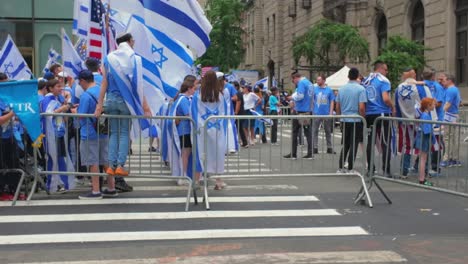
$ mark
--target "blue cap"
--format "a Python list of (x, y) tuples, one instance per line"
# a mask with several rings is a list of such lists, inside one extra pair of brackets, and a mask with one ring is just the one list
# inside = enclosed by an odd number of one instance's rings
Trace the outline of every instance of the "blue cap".
[(50, 80), (55, 78), (55, 77), (53, 73), (49, 71), (50, 72), (46, 72), (43, 77), (45, 80)]

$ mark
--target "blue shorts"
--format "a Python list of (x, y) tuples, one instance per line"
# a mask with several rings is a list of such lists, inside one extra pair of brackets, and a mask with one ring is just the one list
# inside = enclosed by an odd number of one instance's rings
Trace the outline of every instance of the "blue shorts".
[(419, 132), (415, 140), (414, 147), (414, 148), (419, 150), (423, 152), (428, 152), (430, 151), (431, 143), (431, 134), (421, 134)]
[[(253, 129), (255, 126), (255, 119), (243, 119), (242, 122), (242, 127), (245, 128), (249, 128)], [(253, 116), (253, 114), (249, 111), (251, 110), (245, 110), (244, 113), (245, 116)]]

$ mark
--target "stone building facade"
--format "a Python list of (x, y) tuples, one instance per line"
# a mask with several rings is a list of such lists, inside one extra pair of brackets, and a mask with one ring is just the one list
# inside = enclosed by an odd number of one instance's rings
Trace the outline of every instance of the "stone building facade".
[[(355, 26), (368, 41), (370, 45), (371, 62), (377, 57), (381, 48), (385, 46), (388, 36), (399, 35), (421, 42), (431, 50), (426, 51), (427, 65), (438, 72), (448, 72), (456, 75), (464, 98), (468, 98), (468, 69), (467, 65), (468, 55), (468, 0), (338, 0), (243, 0), (247, 5), (244, 21), (246, 55), (242, 68), (262, 70), (267, 75), (274, 75), (276, 79), (286, 87), (290, 86), (289, 74), (296, 67), (292, 55), (292, 42), (295, 37), (303, 34), (312, 26), (324, 17)], [(360, 70), (366, 73), (371, 69), (366, 65), (359, 65)], [(299, 66), (305, 65), (305, 61), (300, 61)]]

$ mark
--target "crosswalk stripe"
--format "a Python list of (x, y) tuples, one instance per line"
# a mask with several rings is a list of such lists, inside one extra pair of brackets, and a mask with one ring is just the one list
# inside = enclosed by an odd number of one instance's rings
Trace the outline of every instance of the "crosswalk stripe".
[[(293, 185), (239, 185), (237, 186), (229, 185), (224, 188), (226, 190), (240, 190), (244, 189), (265, 190), (297, 190), (298, 188), (297, 186)], [(188, 187), (182, 186), (133, 186), (133, 190), (136, 191), (186, 191)]]
[(31, 223), (54, 222), (69, 222), (92, 221), (105, 221), (128, 220), (161, 220), (209, 218), (242, 218), (265, 217), (294, 217), (317, 216), (337, 216), (342, 215), (334, 209), (307, 209), (303, 210), (255, 210), (233, 211), (207, 211), (185, 212), (142, 213), (126, 213), (86, 214), (63, 214), (31, 215), (24, 216), (26, 215), (0, 216), (0, 223)]
[[(185, 203), (187, 198), (179, 197), (169, 198), (165, 198), (119, 198), (96, 200), (61, 199), (59, 200), (42, 200), (20, 201), (17, 202), (16, 206), (62, 206), (85, 205), (96, 205), (119, 204), (166, 204)], [(210, 197), (210, 203), (246, 203), (269, 202), (315, 202), (320, 200), (315, 196), (247, 196), (243, 197)], [(0, 202), (0, 207), (7, 207), (11, 206), (11, 202)]]
[(325, 236), (340, 236), (363, 235), (369, 235), (364, 229), (358, 226), (344, 226), (339, 227), (322, 227), (300, 228), (277, 228), (255, 229), (219, 229), (197, 230), (161, 231), (127, 232), (108, 232), (86, 233), (71, 233), (49, 234), (21, 235), (14, 235), (0, 236), (0, 245), (38, 244), (49, 243), (75, 243), (97, 242), (140, 241), (169, 240), (204, 239), (235, 238), (251, 238), (274, 237), (302, 237)]
[[(279, 263), (286, 264), (305, 263), (312, 264), (335, 263), (399, 263), (408, 262), (405, 258), (393, 251), (379, 250), (381, 251), (349, 251), (313, 252), (296, 253), (292, 252), (280, 253), (231, 255), (178, 257), (171, 258), (171, 263), (178, 264), (195, 264), (218, 263)], [(106, 264), (110, 263), (129, 264), (149, 264), (147, 263), (160, 264), (167, 263), (168, 258), (152, 258), (148, 259), (129, 259), (107, 260), (74, 261), (46, 262), (49, 264)], [(45, 264), (36, 262), (34, 263), (22, 263), (25, 264)]]

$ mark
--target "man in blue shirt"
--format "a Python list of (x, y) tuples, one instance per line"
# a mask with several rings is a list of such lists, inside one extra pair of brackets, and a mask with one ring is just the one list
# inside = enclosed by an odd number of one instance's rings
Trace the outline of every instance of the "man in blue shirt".
[[(456, 123), (458, 119), (459, 107), (461, 102), (461, 98), (459, 90), (455, 85), (455, 77), (450, 74), (446, 74), (442, 78), (442, 83), (445, 88), (445, 102), (443, 107), (445, 112), (444, 119), (445, 122)], [(458, 136), (459, 132), (457, 131), (456, 127), (452, 126), (445, 126), (444, 142), (445, 150), (444, 156), (444, 160), (441, 164), (441, 167), (452, 166), (461, 166), (461, 162), (457, 159), (459, 151), (459, 144), (460, 144)]]
[[(356, 81), (359, 76), (359, 71), (355, 68), (351, 68), (348, 74), (349, 83), (339, 89), (339, 92), (336, 98), (336, 115), (358, 115), (365, 116), (367, 98), (365, 89)], [(348, 159), (348, 170), (353, 170), (354, 161), (356, 156), (359, 143), (363, 141), (363, 125), (361, 120), (353, 118), (345, 118), (342, 120), (343, 124), (343, 147), (340, 154), (339, 164), (340, 172), (344, 172), (344, 161), (347, 156)]]
[[(294, 101), (294, 110), (296, 114), (301, 115), (311, 115), (311, 105), (312, 97), (314, 89), (313, 84), (299, 73), (296, 72), (291, 75), (292, 81), (296, 86), (296, 90), (290, 98)], [(307, 154), (302, 158), (307, 159), (313, 159), (312, 148), (312, 136), (310, 126), (310, 119), (293, 119), (292, 128), (292, 146), (291, 153), (284, 156), (284, 158), (297, 159), (297, 151), (299, 131), (302, 126), (307, 140), (308, 146), (307, 150)]]
[[(335, 97), (332, 89), (325, 84), (326, 78), (322, 75), (317, 77), (317, 85), (314, 90), (314, 99), (313, 97), (314, 106), (313, 115), (333, 115), (334, 103)], [(327, 148), (327, 153), (334, 154), (331, 137), (332, 135), (332, 131), (333, 119), (314, 119), (313, 124), (313, 153), (316, 154), (318, 153), (318, 135), (321, 123), (325, 131)]]
[[(106, 170), (108, 166), (107, 155), (108, 157), (108, 142), (107, 135), (101, 135), (97, 132), (100, 124), (98, 118), (80, 118), (80, 135), (81, 139), (80, 144), (80, 156), (82, 165), (89, 167), (89, 172), (94, 173), (99, 173), (99, 166), (103, 166)], [(100, 88), (94, 81), (94, 77), (92, 72), (88, 70), (84, 70), (79, 73), (78, 79), (80, 85), (84, 91), (80, 99), (80, 104), (78, 108), (78, 114), (94, 114), (99, 96)], [(114, 176), (107, 176), (108, 188), (101, 193), (100, 190), (99, 176), (92, 176), (92, 192), (78, 197), (81, 199), (102, 199), (103, 197), (110, 197), (117, 196), (115, 185)]]
[[(386, 77), (388, 70), (387, 64), (378, 60), (374, 65), (374, 72), (369, 75), (362, 83), (366, 90), (367, 95), (366, 114), (366, 120), (369, 131), (372, 131), (372, 127), (376, 119), (381, 116), (388, 116), (395, 115), (395, 109), (392, 101), (390, 97), (391, 86), (390, 82)], [(390, 134), (391, 133), (389, 121), (381, 121), (376, 124), (377, 137), (378, 136), (382, 139), (380, 143), (382, 151), (382, 167), (384, 176), (391, 177), (390, 168), (390, 163), (391, 155), (389, 145), (391, 139)], [(368, 171), (372, 173), (375, 169), (375, 165), (370, 163), (372, 146), (371, 143), (367, 143), (367, 153)], [(369, 133), (368, 138), (368, 142), (372, 141), (372, 134)]]

